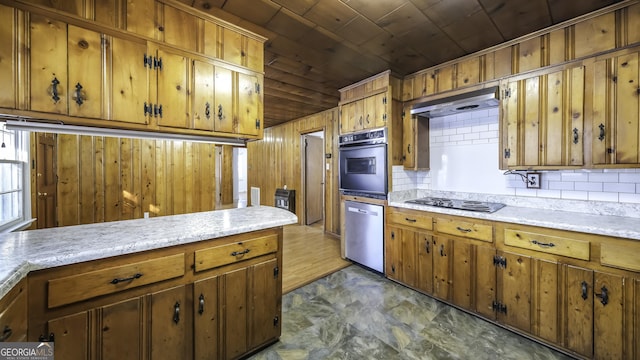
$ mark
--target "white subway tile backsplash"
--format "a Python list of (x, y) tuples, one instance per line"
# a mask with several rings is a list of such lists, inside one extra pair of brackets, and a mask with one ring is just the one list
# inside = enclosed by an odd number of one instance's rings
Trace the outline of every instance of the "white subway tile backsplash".
[(567, 182), (549, 181), (548, 188), (554, 190), (575, 190), (574, 183), (572, 182)]
[(560, 176), (562, 181), (584, 182), (590, 181), (589, 180), (589, 176), (587, 173), (583, 172), (558, 172), (557, 174), (562, 175)]
[(619, 181), (622, 183), (640, 183), (640, 173), (628, 173), (624, 172), (626, 173), (620, 173), (619, 176)]
[(480, 134), (478, 133), (468, 133), (464, 135), (464, 140), (475, 140), (480, 138)]
[(600, 192), (604, 191), (603, 183), (599, 182), (575, 182), (574, 184), (575, 190), (584, 191), (596, 192)]
[(562, 199), (575, 200), (588, 200), (588, 192), (584, 191), (562, 191), (561, 196)]
[(634, 194), (622, 193), (620, 194), (619, 195), (619, 202), (624, 203), (640, 203), (640, 194)]
[(636, 191), (635, 187), (636, 188), (635, 184), (629, 183), (604, 183), (603, 186), (603, 190), (606, 192), (630, 193), (635, 193)]
[(558, 190), (548, 190), (541, 189), (537, 190), (536, 195), (537, 197), (548, 198), (556, 198), (556, 199), (561, 197), (562, 191)]
[(488, 125), (479, 125), (477, 126), (473, 126), (472, 128), (472, 132), (483, 132), (488, 131)]
[(618, 193), (606, 192), (589, 192), (588, 195), (588, 200), (595, 201), (616, 202), (618, 202), (619, 198)]
[(592, 182), (618, 182), (619, 180), (618, 172), (608, 172), (604, 173), (590, 173), (589, 176), (589, 181)]

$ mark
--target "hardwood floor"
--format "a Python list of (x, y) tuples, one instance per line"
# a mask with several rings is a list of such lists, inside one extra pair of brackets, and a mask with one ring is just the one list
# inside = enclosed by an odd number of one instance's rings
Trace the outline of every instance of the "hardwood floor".
[(344, 260), (340, 257), (340, 239), (323, 233), (322, 226), (313, 225), (309, 226), (290, 225), (284, 227), (283, 262), (283, 293), (287, 293), (295, 289), (319, 279), (348, 266), (351, 262)]

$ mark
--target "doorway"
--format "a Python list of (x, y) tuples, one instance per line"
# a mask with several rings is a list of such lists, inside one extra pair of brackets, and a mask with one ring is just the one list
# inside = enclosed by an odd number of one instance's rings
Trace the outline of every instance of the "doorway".
[(36, 229), (56, 227), (57, 225), (56, 209), (57, 205), (57, 156), (56, 135), (49, 133), (35, 133), (36, 145), (36, 195), (37, 193), (35, 206), (36, 210)]
[(304, 215), (305, 225), (320, 224), (323, 228), (324, 212), (324, 186), (325, 182), (324, 159), (324, 131), (319, 131), (302, 135), (303, 152), (304, 156), (303, 173), (304, 195)]

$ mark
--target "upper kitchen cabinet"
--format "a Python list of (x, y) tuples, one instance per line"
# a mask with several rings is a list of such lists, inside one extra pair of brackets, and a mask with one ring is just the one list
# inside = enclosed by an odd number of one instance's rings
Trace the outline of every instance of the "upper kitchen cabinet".
[[(154, 105), (154, 116), (157, 120), (158, 126), (164, 126), (180, 128), (188, 128), (190, 119), (189, 102), (190, 93), (188, 87), (189, 81), (190, 59), (182, 53), (166, 48), (160, 47), (157, 51), (157, 60), (153, 60), (160, 64), (155, 66), (157, 78), (157, 100)], [(158, 109), (156, 112), (156, 105)]]
[(19, 28), (17, 22), (17, 16), (18, 10), (6, 6), (0, 5), (0, 36), (2, 36), (3, 41), (0, 42), (0, 76), (3, 80), (3, 90), (0, 94), (0, 107), (14, 108), (18, 108), (18, 98), (17, 94), (18, 84), (18, 66), (16, 61), (18, 52), (19, 37), (18, 39)]
[(102, 60), (104, 52), (101, 34), (93, 31), (84, 29), (42, 16), (31, 14), (29, 30), (30, 46), (29, 58), (30, 70), (30, 109), (36, 111), (92, 118), (100, 118), (102, 114), (103, 89)]
[(591, 151), (593, 165), (599, 167), (640, 167), (640, 146), (639, 142), (640, 128), (640, 68), (639, 57), (640, 53), (636, 47), (635, 49), (620, 52), (606, 58), (600, 59), (594, 62), (592, 72), (588, 77), (594, 81), (588, 96), (592, 96), (593, 109), (591, 123), (592, 128), (591, 141)]
[(409, 107), (405, 107), (402, 113), (403, 129), (403, 165), (406, 170), (422, 170), (429, 169), (429, 122), (428, 118), (420, 117), (416, 115), (411, 115)]
[(388, 105), (390, 97), (390, 93), (386, 91), (384, 92), (369, 96), (362, 99), (347, 103), (341, 106), (341, 123), (340, 125), (341, 133), (345, 133), (381, 127), (385, 127), (390, 116), (389, 110), (392, 105)]
[(512, 78), (502, 83), (501, 142), (501, 169), (520, 169), (580, 167), (584, 165), (584, 115), (585, 107), (584, 94), (585, 66), (576, 66), (539, 74)]
[(259, 135), (262, 129), (262, 112), (258, 110), (262, 109), (262, 80), (255, 74), (251, 74), (237, 73), (238, 78), (237, 82), (238, 86), (238, 112), (237, 116), (238, 128), (238, 133), (250, 135)]
[(264, 67), (264, 62), (263, 39), (238, 32), (233, 29), (227, 28), (217, 23), (205, 19), (204, 24), (202, 52), (207, 56), (220, 59), (233, 64), (243, 66), (254, 71), (262, 72)]

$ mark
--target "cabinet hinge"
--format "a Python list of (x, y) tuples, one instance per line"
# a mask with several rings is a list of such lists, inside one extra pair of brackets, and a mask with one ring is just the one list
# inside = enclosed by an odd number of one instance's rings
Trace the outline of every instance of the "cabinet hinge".
[(511, 96), (511, 89), (505, 89), (504, 92), (504, 96), (502, 97), (507, 98)]
[(154, 117), (158, 117), (158, 115), (161, 119), (163, 116), (163, 114), (162, 105), (157, 105), (157, 104), (153, 106), (153, 111)]
[(499, 256), (497, 256), (497, 255), (493, 257), (493, 265), (498, 267), (505, 268), (506, 268), (507, 264), (507, 262), (506, 258)]
[(150, 54), (148, 57), (145, 53), (143, 56), (144, 62), (144, 67), (148, 67), (147, 66), (151, 69), (153, 65), (153, 58)]
[(279, 267), (275, 267), (273, 271), (274, 277), (275, 278), (277, 278), (279, 274)]
[(606, 150), (608, 154), (612, 154), (615, 153), (615, 149), (613, 148), (607, 148)]
[(255, 92), (258, 94), (260, 94), (260, 85), (259, 83), (255, 83)]
[(387, 120), (387, 115), (385, 112), (382, 117), (384, 122), (388, 121)]
[(275, 328), (276, 325), (277, 327), (279, 323), (279, 316), (275, 316), (274, 319), (273, 323)]
[(403, 109), (401, 117), (402, 119), (403, 121), (405, 117), (405, 112)]
[(261, 122), (260, 119), (256, 119), (255, 126), (256, 129), (260, 129)]
[(492, 306), (493, 311), (505, 314), (507, 314), (507, 306), (496, 301), (493, 301)]
[(382, 102), (385, 106), (387, 103), (387, 98), (385, 95), (382, 100)]
[(44, 335), (41, 334), (39, 337), (39, 342), (54, 342), (55, 338), (54, 333), (50, 333), (48, 337)]
[(510, 158), (511, 154), (510, 153), (510, 149), (504, 149), (504, 158), (508, 158), (506, 159)]
[(154, 58), (154, 69), (157, 69), (162, 70), (162, 58)]
[(145, 101), (143, 105), (144, 114), (145, 118), (147, 115), (153, 115), (153, 108), (152, 104), (147, 104)]

